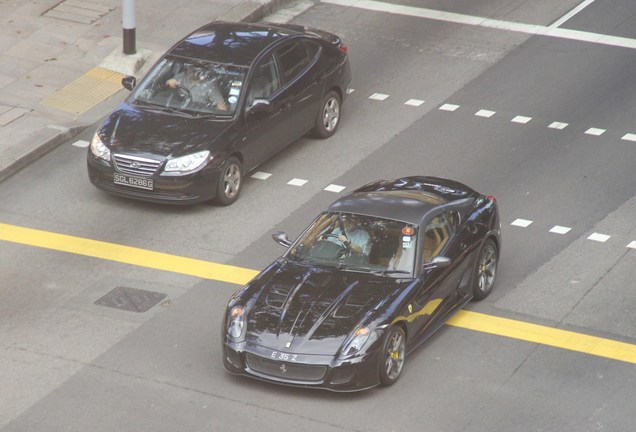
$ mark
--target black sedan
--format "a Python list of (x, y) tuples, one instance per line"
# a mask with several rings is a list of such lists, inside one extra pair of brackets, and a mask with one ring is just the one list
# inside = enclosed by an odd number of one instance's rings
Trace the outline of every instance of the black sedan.
[(138, 85), (134, 77), (125, 77), (121, 83), (133, 93), (100, 125), (90, 144), (87, 157), (89, 180), (98, 188), (110, 193), (146, 201), (176, 203), (193, 203), (213, 200), (222, 205), (232, 204), (240, 194), (244, 175), (297, 139), (311, 131), (319, 138), (328, 138), (336, 132), (341, 118), (341, 108), (352, 78), (346, 46), (338, 36), (324, 31), (286, 24), (258, 24), (213, 22), (196, 30), (174, 45), (152, 68)]
[(223, 362), (227, 371), (281, 384), (342, 391), (360, 390), (380, 385), (391, 385), (400, 377), (406, 356), (419, 346), (470, 300), (479, 300), (488, 296), (494, 286), (501, 244), (501, 230), (497, 201), (491, 196), (485, 196), (459, 182), (432, 177), (408, 177), (387, 181), (374, 182), (341, 197), (320, 214), (294, 242), (289, 241), (284, 233), (274, 233), (274, 239), (288, 248), (287, 252), (231, 297), (222, 326)]

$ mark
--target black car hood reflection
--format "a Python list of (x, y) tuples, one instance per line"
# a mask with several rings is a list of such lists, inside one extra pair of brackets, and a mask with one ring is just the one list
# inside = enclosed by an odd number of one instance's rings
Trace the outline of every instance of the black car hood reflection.
[(280, 260), (266, 271), (252, 287), (253, 295), (247, 321), (247, 338), (252, 342), (269, 349), (298, 353), (334, 355), (358, 323), (371, 311), (398, 293), (412, 281), (412, 279), (400, 279), (333, 267), (306, 266)]
[(197, 117), (184, 114), (166, 112), (160, 107), (138, 107), (124, 103), (108, 117), (100, 131), (100, 136), (114, 153), (123, 153), (150, 156), (177, 157), (203, 150), (210, 149), (210, 144), (218, 140), (223, 133), (231, 126), (231, 122), (208, 117)]

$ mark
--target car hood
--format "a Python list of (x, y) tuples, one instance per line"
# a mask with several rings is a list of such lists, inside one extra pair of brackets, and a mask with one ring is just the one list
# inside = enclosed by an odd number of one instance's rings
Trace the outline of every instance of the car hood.
[(361, 272), (344, 270), (331, 267), (309, 267), (281, 260), (261, 275), (251, 288), (253, 293), (247, 319), (247, 338), (252, 342), (271, 349), (297, 353), (334, 355), (357, 325), (370, 313), (377, 309), (381, 310), (390, 297), (409, 284), (410, 280), (398, 279)]
[(212, 150), (213, 144), (227, 141), (227, 137), (221, 138), (231, 126), (232, 121), (224, 120), (191, 117), (164, 111), (159, 108), (143, 108), (124, 103), (109, 115), (98, 132), (103, 142), (115, 153), (122, 153), (152, 158), (163, 157), (177, 157), (206, 149)]

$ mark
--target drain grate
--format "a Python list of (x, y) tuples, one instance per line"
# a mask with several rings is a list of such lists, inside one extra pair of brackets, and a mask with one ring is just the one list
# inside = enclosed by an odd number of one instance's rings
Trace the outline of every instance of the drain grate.
[(64, 0), (45, 12), (43, 16), (81, 23), (87, 24), (91, 24), (110, 12), (116, 8), (78, 0)]
[(134, 312), (145, 312), (167, 297), (167, 294), (128, 287), (117, 287), (96, 301), (95, 304), (107, 307)]

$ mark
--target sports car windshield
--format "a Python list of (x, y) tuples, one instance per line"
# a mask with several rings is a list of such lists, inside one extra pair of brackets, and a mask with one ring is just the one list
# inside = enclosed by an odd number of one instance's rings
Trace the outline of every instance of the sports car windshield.
[(165, 108), (167, 112), (177, 110), (195, 114), (227, 116), (234, 114), (242, 90), (246, 72), (245, 68), (231, 66), (177, 57), (166, 57), (157, 64), (135, 90), (131, 97), (134, 104)]
[(417, 226), (399, 221), (355, 214), (335, 212), (327, 212), (320, 215), (295, 243), (289, 251), (288, 258), (301, 262), (340, 266), (354, 270), (370, 271), (386, 274), (413, 274), (416, 252)]

